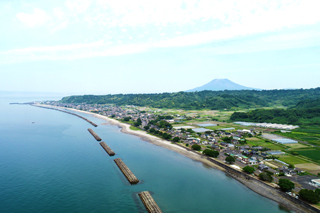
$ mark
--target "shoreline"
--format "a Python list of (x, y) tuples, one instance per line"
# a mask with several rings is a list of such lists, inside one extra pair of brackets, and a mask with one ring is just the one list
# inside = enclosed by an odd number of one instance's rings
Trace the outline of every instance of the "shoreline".
[[(108, 122), (108, 124), (101, 124), (104, 125), (112, 125), (117, 126), (122, 129), (120, 131), (123, 133), (133, 135), (138, 137), (142, 140), (161, 147), (168, 149), (183, 155), (193, 160), (195, 160), (213, 168), (218, 169), (224, 172), (225, 172), (225, 169), (217, 165), (206, 159), (206, 156), (202, 156), (198, 154), (186, 150), (186, 148), (181, 147), (170, 142), (152, 135), (146, 133), (145, 131), (133, 130), (130, 129), (130, 124), (123, 123), (117, 120), (108, 117), (103, 115), (97, 114), (90, 112), (67, 108), (62, 108), (69, 110), (82, 113), (88, 114), (100, 119), (104, 120)], [(46, 105), (49, 106), (51, 105)]]
[(47, 106), (53, 108), (58, 108), (87, 114), (106, 121), (109, 123), (104, 123), (99, 125), (112, 125), (117, 126), (121, 128), (120, 132), (127, 134), (133, 135), (138, 137), (142, 140), (150, 143), (173, 151), (191, 159), (202, 163), (212, 168), (217, 169), (241, 183), (251, 190), (260, 195), (274, 201), (279, 204), (295, 212), (302, 212), (300, 213), (309, 212), (320, 212), (320, 210), (316, 211), (313, 210), (300, 205), (285, 197), (290, 195), (284, 195), (278, 190), (274, 188), (271, 190), (264, 186), (255, 182), (255, 181), (246, 180), (242, 177), (232, 174), (229, 170), (222, 167), (214, 163), (215, 159), (209, 160), (209, 157), (205, 156), (179, 144), (173, 144), (168, 141), (149, 134), (142, 130), (130, 130), (130, 124), (123, 123), (117, 120), (110, 118), (106, 116), (86, 111), (79, 110), (70, 108), (60, 107), (55, 107), (50, 105), (36, 104), (42, 106)]

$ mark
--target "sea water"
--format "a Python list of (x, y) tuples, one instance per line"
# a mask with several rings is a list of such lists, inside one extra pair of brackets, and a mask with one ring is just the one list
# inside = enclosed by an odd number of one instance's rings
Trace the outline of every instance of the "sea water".
[[(78, 113), (99, 125), (96, 129), (87, 122), (75, 116), (57, 111), (40, 108), (27, 105), (9, 105), (10, 102), (22, 102), (38, 100), (40, 98), (16, 99), (5, 98), (0, 100), (0, 212), (124, 212), (147, 212), (137, 194), (142, 191), (150, 191), (153, 197), (163, 212), (228, 212), (247, 213), (282, 212), (277, 203), (255, 193), (237, 181), (227, 176), (221, 171), (208, 167), (201, 163), (167, 149), (148, 143), (135, 136), (121, 133), (119, 127), (110, 125), (101, 125), (107, 122), (87, 114)], [(141, 182), (136, 185), (130, 185), (113, 160), (120, 157)], [(92, 128), (111, 148), (117, 154), (113, 157), (109, 156), (86, 129)]]

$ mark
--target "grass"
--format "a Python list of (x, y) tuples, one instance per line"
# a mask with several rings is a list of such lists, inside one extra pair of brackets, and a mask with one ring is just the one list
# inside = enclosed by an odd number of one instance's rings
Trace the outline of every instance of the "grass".
[(313, 160), (318, 161), (320, 160), (320, 150), (305, 150), (301, 151), (295, 151), (301, 155), (305, 156)]
[(309, 146), (303, 144), (297, 143), (299, 144), (284, 144), (287, 146), (293, 149), (308, 148)]
[(304, 141), (311, 144), (320, 146), (320, 134), (311, 133), (305, 132), (291, 131), (293, 132), (285, 133), (275, 133), (277, 134), (286, 137), (294, 139), (300, 141)]
[(309, 162), (294, 156), (288, 155), (287, 154), (285, 155), (280, 156), (279, 160), (280, 160), (286, 163), (296, 165), (294, 164), (298, 164), (311, 163)]
[(136, 131), (142, 131), (142, 130), (136, 127), (132, 126), (130, 126), (130, 129)]
[(262, 140), (257, 139), (255, 140), (249, 139), (251, 140), (247, 140), (247, 144), (253, 146), (260, 146), (268, 148), (272, 150), (282, 150), (286, 148), (283, 148), (283, 147), (276, 144), (270, 142), (266, 142)]

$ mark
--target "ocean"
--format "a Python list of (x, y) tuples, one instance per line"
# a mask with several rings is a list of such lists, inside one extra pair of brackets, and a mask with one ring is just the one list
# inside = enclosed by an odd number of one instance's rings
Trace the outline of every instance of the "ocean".
[[(121, 133), (119, 127), (110, 125), (101, 125), (107, 122), (87, 114), (78, 113), (99, 125), (95, 128), (85, 121), (75, 116), (57, 111), (24, 105), (8, 105), (12, 102), (23, 102), (50, 99), (41, 97), (0, 98), (0, 212), (8, 213), (21, 212), (104, 212), (147, 212), (137, 194), (142, 191), (150, 191), (153, 197), (163, 212), (179, 212), (202, 213), (207, 212), (268, 213), (286, 212), (276, 203), (257, 194), (219, 170), (210, 168), (203, 164), (167, 149), (148, 143), (135, 136)], [(113, 160), (120, 157), (141, 182), (136, 185), (130, 185)], [(92, 128), (111, 148), (117, 154), (113, 157), (109, 156), (86, 129)]]

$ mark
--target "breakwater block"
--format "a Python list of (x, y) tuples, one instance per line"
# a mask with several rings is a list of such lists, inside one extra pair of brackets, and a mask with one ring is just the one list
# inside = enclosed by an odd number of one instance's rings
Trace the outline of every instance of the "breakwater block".
[(111, 150), (111, 148), (104, 142), (100, 142), (100, 144), (105, 151), (110, 155), (108, 156), (114, 156), (115, 154), (113, 150)]
[(144, 191), (138, 194), (141, 200), (149, 213), (162, 213), (161, 209), (158, 206), (148, 191)]
[(136, 177), (131, 171), (120, 158), (118, 158), (114, 160), (117, 165), (122, 172), (125, 176), (131, 185), (132, 184), (137, 184), (139, 181)]
[(70, 112), (56, 108), (42, 106), (31, 104), (31, 106), (35, 106), (37, 107), (49, 109), (58, 111), (66, 113), (77, 116), (78, 117), (86, 121), (95, 127), (99, 126), (98, 125), (87, 119), (75, 113)]
[(101, 141), (102, 140), (90, 127), (88, 130), (97, 141)]

